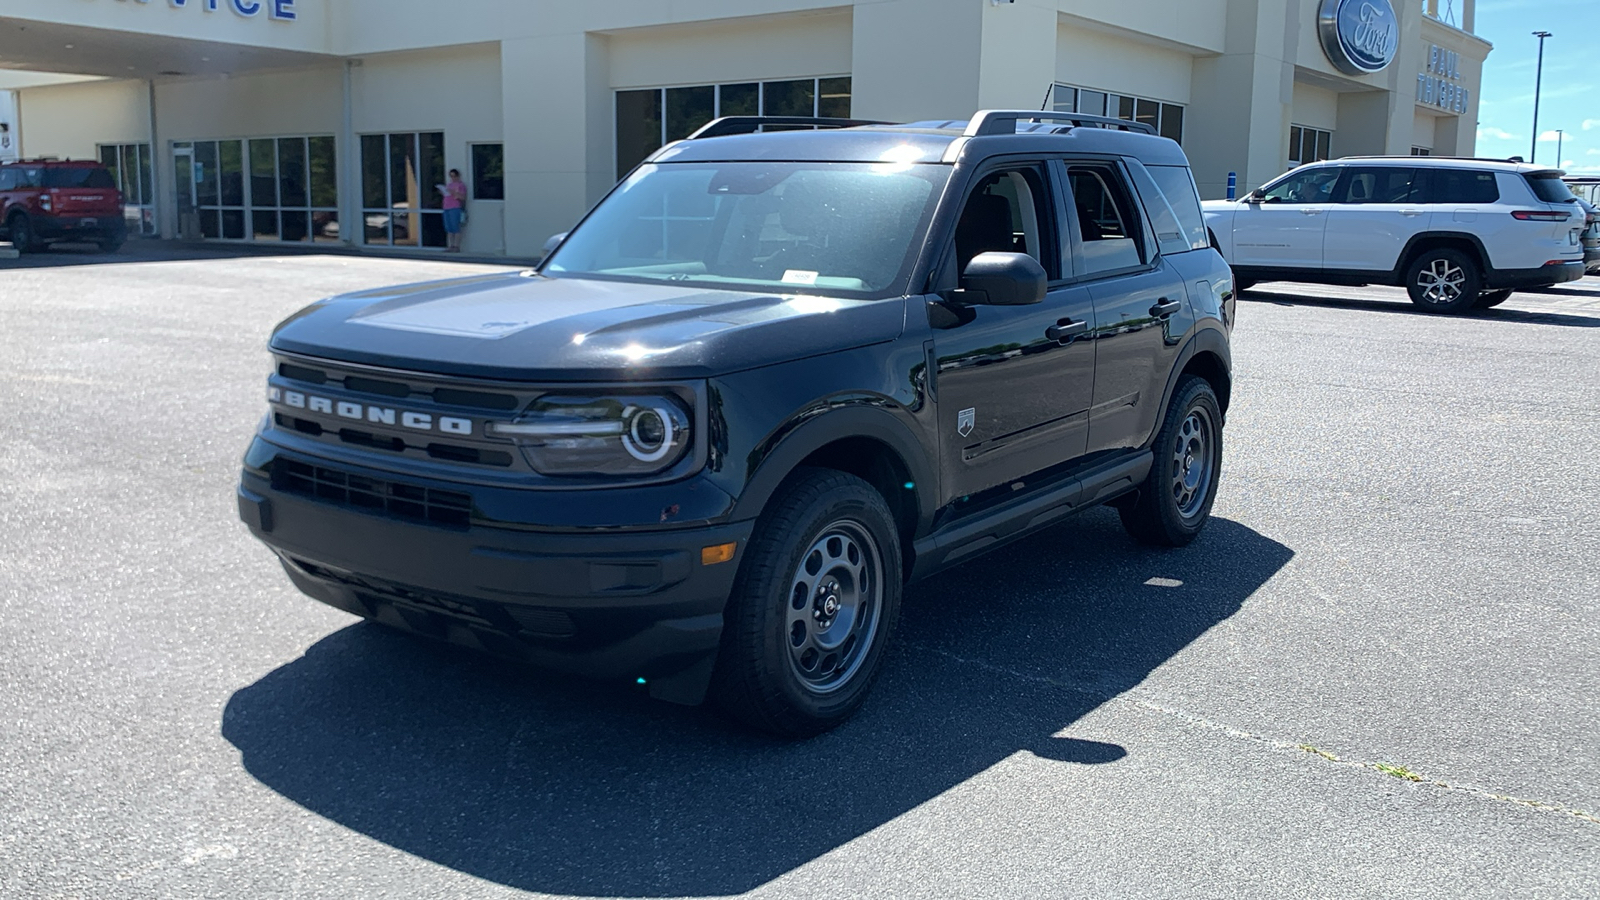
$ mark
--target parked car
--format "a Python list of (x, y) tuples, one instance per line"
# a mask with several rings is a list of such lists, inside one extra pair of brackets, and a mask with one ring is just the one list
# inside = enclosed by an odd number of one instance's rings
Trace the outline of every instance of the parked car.
[(1585, 272), (1591, 275), (1600, 274), (1600, 207), (1581, 197), (1577, 200), (1586, 212), (1586, 226), (1580, 238), (1584, 253)]
[(1404, 157), (1354, 157), (1300, 166), (1237, 201), (1210, 201), (1204, 204), (1208, 228), (1243, 288), (1264, 280), (1405, 286), (1414, 304), (1429, 312), (1452, 313), (1503, 303), (1513, 289), (1544, 286), (1581, 278), (1585, 270), (1580, 236), (1585, 227), (1585, 214), (1555, 169), (1505, 161), (1408, 156)]
[(128, 233), (123, 211), (123, 198), (111, 173), (97, 161), (40, 159), (0, 164), (0, 225), (10, 242), (21, 252), (32, 252), (61, 241), (97, 243), (104, 252), (116, 252), (123, 244)]
[[(1223, 424), (1231, 393), (1232, 276), (1209, 242), (1184, 152), (1145, 125), (1087, 116), (985, 110), (970, 121), (816, 130), (839, 120), (726, 118), (651, 155), (532, 270), (347, 295), (309, 306), (273, 331), (267, 414), (244, 456), (238, 512), (302, 591), (330, 605), (404, 629), (595, 677), (646, 684), (655, 697), (694, 704), (709, 694), (742, 721), (784, 736), (832, 728), (863, 703), (899, 614), (902, 585), (1098, 504), (1113, 504), (1132, 537), (1159, 546), (1187, 545), (1204, 527), (1220, 480)], [(767, 125), (808, 129), (732, 134)]]

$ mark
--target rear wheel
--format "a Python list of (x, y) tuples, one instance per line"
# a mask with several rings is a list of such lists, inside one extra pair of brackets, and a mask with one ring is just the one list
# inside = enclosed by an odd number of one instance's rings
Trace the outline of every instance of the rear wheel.
[(901, 590), (901, 551), (895, 521), (881, 495), (861, 478), (832, 470), (802, 469), (764, 511), (748, 546), (725, 617), (724, 634), (710, 692), (723, 709), (750, 726), (790, 738), (815, 735), (841, 724), (861, 706), (882, 663), (885, 646), (897, 617)]
[(1134, 499), (1117, 507), (1125, 529), (1135, 540), (1150, 545), (1175, 547), (1188, 544), (1199, 534), (1208, 519), (1218, 488), (1222, 455), (1222, 413), (1211, 383), (1191, 374), (1180, 380), (1153, 447), (1155, 457), (1150, 472)]
[(15, 249), (21, 252), (35, 252), (42, 248), (33, 229), (31, 221), (25, 213), (17, 212), (12, 215), (8, 222), (8, 230), (11, 242)]
[(109, 254), (118, 252), (125, 243), (125, 236), (117, 236), (111, 238), (105, 239), (98, 242), (98, 246), (101, 251)]
[(1510, 289), (1502, 289), (1498, 290), (1480, 292), (1474, 308), (1490, 308), (1499, 305), (1507, 300), (1514, 291)]
[(1457, 313), (1472, 308), (1477, 301), (1482, 287), (1482, 279), (1477, 261), (1467, 254), (1457, 249), (1444, 247), (1422, 251), (1407, 268), (1406, 283), (1409, 295), (1414, 304), (1427, 311), (1438, 313)]

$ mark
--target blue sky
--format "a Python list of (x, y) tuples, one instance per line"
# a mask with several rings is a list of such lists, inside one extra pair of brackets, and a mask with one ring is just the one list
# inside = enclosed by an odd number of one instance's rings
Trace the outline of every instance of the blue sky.
[[(1600, 0), (1478, 0), (1475, 31), (1495, 46), (1485, 64), (1480, 95), (1477, 155), (1486, 157), (1529, 156), (1538, 40), (1530, 33), (1539, 29), (1553, 33), (1545, 42), (1539, 125), (1538, 163), (1557, 164), (1557, 128), (1567, 132), (1560, 145), (1560, 166), (1574, 173), (1600, 174), (1600, 41)], [(1440, 0), (1441, 13), (1449, 0)]]

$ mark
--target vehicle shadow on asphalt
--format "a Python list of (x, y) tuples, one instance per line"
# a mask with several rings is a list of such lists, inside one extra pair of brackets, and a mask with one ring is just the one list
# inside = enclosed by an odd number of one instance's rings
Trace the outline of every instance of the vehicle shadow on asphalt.
[[(1309, 306), (1401, 314), (1409, 316), (1444, 319), (1459, 318), (1518, 322), (1530, 324), (1543, 324), (1587, 328), (1600, 328), (1600, 316), (1573, 315), (1544, 310), (1534, 311), (1511, 309), (1502, 306), (1485, 309), (1475, 309), (1463, 314), (1447, 315), (1426, 312), (1417, 308), (1407, 299), (1364, 299), (1311, 296), (1253, 288), (1238, 295), (1241, 301), (1270, 303), (1282, 306)], [(1547, 297), (1558, 292), (1542, 292)]]
[(1290, 549), (1233, 521), (1214, 519), (1194, 546), (1159, 552), (1129, 543), (1109, 510), (1097, 510), (912, 587), (884, 675), (861, 714), (834, 733), (789, 744), (743, 731), (708, 711), (670, 706), (612, 686), (577, 683), (359, 623), (337, 632), (229, 699), (221, 727), (251, 775), (304, 808), (393, 847), (482, 879), (529, 891), (596, 896), (728, 895), (757, 888), (900, 816), (1020, 751), (1070, 764), (1114, 764), (1129, 752), (1119, 744), (1053, 736), (1140, 681), (1213, 626), (1229, 618), (1294, 555)]

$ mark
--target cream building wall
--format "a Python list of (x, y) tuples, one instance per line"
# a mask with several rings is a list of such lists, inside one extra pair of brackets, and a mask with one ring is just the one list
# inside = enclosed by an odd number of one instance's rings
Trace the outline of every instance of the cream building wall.
[[(448, 165), (467, 170), (472, 141), (504, 142), (507, 200), (474, 202), (467, 249), (536, 256), (547, 235), (570, 227), (615, 181), (616, 90), (849, 75), (856, 117), (895, 120), (965, 118), (981, 107), (1039, 108), (1053, 82), (1148, 98), (1185, 106), (1185, 146), (1204, 197), (1221, 197), (1230, 171), (1244, 191), (1283, 172), (1291, 123), (1332, 130), (1334, 154), (1409, 152), (1411, 147), (1470, 154), (1485, 41), (1428, 18), (1413, 0), (1393, 0), (1401, 21), (1401, 53), (1393, 65), (1377, 75), (1353, 77), (1335, 71), (1322, 51), (1314, 22), (1318, 0), (1027, 0), (997, 4), (981, 0), (742, 0), (622, 0), (574, 4), (515, 0), (293, 0), (293, 23), (187, 5), (106, 0), (8, 0), (4, 17), (92, 31), (133, 49), (149, 44), (161, 175), (171, 172), (165, 144), (171, 140), (309, 134), (339, 135), (344, 216), (356, 215), (357, 149), (361, 133), (444, 130)], [(18, 93), (26, 152), (92, 155), (96, 143), (150, 139), (147, 80), (21, 88)], [(1472, 89), (1471, 108), (1461, 115), (1416, 104), (1417, 77), (1433, 44), (1462, 53), (1462, 82)], [(278, 51), (254, 57), (257, 69), (220, 77), (168, 77), (155, 72), (164, 47), (191, 54), (231, 46)]]

